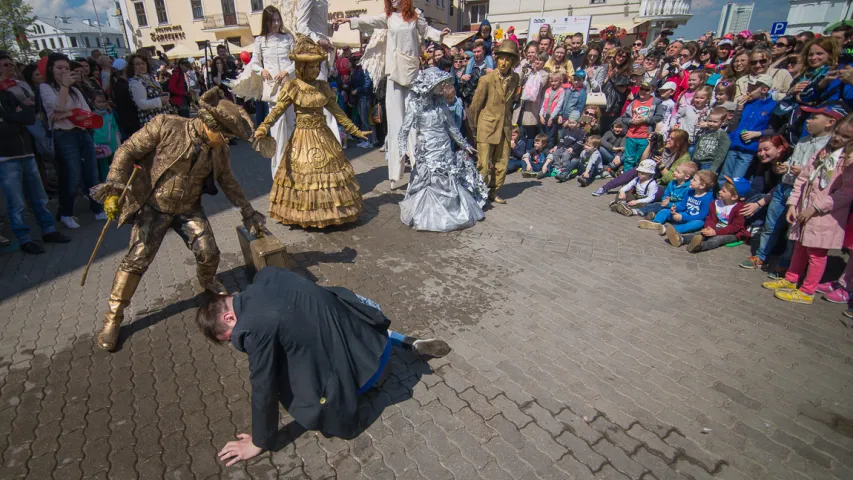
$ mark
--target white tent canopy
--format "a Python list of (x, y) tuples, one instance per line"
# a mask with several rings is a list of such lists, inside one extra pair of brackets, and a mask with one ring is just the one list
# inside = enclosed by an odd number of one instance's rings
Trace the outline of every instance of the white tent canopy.
[(167, 57), (170, 59), (176, 59), (192, 57), (198, 57), (201, 52), (201, 56), (203, 56), (203, 51), (190, 47), (182, 43), (177, 45), (169, 51), (165, 52)]

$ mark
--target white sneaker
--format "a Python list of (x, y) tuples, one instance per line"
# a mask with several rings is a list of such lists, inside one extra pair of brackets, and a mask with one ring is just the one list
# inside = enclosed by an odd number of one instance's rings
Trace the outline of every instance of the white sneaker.
[(106, 214), (107, 213), (102, 212), (95, 215), (95, 219), (99, 221), (106, 221), (108, 218)]
[(77, 221), (76, 217), (70, 216), (60, 216), (60, 220), (66, 228), (72, 229), (76, 229), (80, 227), (79, 223)]
[(359, 142), (357, 146), (360, 148), (367, 149), (372, 147), (372, 146), (369, 142), (365, 141)]

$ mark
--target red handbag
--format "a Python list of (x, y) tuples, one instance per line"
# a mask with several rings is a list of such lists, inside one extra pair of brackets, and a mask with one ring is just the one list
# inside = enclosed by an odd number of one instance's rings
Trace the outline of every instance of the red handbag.
[(102, 116), (92, 112), (76, 108), (72, 109), (72, 113), (68, 120), (76, 126), (85, 129), (98, 129), (102, 127), (104, 123)]

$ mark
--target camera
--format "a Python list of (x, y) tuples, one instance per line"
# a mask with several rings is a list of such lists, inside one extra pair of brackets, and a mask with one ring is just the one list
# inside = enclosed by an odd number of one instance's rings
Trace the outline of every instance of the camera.
[(842, 51), (838, 58), (838, 64), (841, 65), (849, 64), (853, 64), (853, 47), (845, 47)]
[(670, 29), (665, 29), (660, 32), (660, 35), (663, 37), (670, 36), (674, 34), (674, 31)]

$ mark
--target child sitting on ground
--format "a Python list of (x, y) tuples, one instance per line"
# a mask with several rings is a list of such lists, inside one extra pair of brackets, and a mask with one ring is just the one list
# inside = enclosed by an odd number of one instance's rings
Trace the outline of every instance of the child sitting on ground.
[(639, 228), (658, 230), (661, 235), (666, 235), (673, 246), (677, 247), (681, 245), (680, 235), (700, 230), (704, 225), (704, 221), (710, 209), (710, 204), (714, 201), (712, 190), (717, 179), (717, 175), (713, 172), (708, 170), (701, 170), (692, 177), (688, 192), (677, 205), (673, 205), (668, 209), (662, 209), (657, 213), (652, 221), (643, 220), (638, 224)]
[(709, 170), (717, 172), (722, 165), (728, 151), (730, 144), (730, 140), (727, 132), (722, 127), (725, 123), (727, 119), (728, 113), (726, 109), (722, 107), (716, 107), (711, 112), (708, 118), (704, 123), (704, 129), (696, 136), (695, 143), (695, 148), (693, 156), (693, 161), (697, 163), (702, 170)]
[(609, 172), (617, 168), (621, 163), (621, 155), (623, 154), (625, 145), (625, 126), (621, 121), (617, 121), (612, 124), (610, 131), (604, 134), (601, 140), (601, 147), (599, 151), (601, 154), (605, 172)]
[(751, 236), (749, 232), (745, 227), (745, 218), (742, 212), (743, 200), (749, 195), (751, 188), (751, 182), (744, 178), (733, 178), (725, 177), (725, 181), (718, 194), (718, 199), (712, 203), (703, 228), (699, 233), (682, 235), (679, 242), (688, 244), (687, 249), (688, 253), (697, 253), (714, 249), (724, 245), (739, 241), (748, 242)]
[[(568, 167), (573, 169), (575, 168), (579, 171), (584, 167), (584, 172), (577, 177), (578, 182), (581, 187), (588, 187), (602, 171), (602, 161), (599, 149), (601, 142), (601, 138), (596, 135), (591, 135), (586, 139), (581, 157), (573, 162), (578, 161), (577, 167)], [(561, 181), (561, 177), (557, 177), (558, 181)]]
[(512, 173), (519, 170), (524, 170), (525, 164), (523, 157), (526, 152), (526, 147), (527, 145), (525, 139), (521, 136), (519, 127), (514, 126), (511, 135), (511, 147), (510, 158), (507, 165), (507, 173)]
[(690, 188), (690, 180), (699, 168), (694, 162), (687, 161), (678, 165), (673, 172), (673, 180), (668, 183), (664, 191), (661, 202), (654, 202), (638, 208), (632, 209), (632, 214), (642, 216), (647, 220), (651, 221), (658, 212), (666, 208), (671, 208), (672, 205), (676, 205), (687, 195)]
[(567, 170), (572, 161), (580, 156), (583, 148), (586, 133), (578, 121), (580, 118), (580, 111), (574, 111), (569, 114), (569, 118), (565, 124), (566, 128), (561, 131), (561, 135), (558, 144), (551, 149), (546, 162), (542, 170), (536, 177), (540, 179), (550, 175), (557, 176), (556, 169), (568, 177), (573, 170)]
[[(620, 189), (617, 200), (610, 204), (610, 209), (623, 215), (629, 216), (633, 214), (632, 208), (639, 207), (651, 203), (655, 201), (658, 189), (658, 185), (654, 178), (656, 171), (656, 161), (647, 159), (641, 162), (637, 168), (637, 176)], [(632, 198), (628, 199), (629, 194)]]
[(546, 146), (547, 148), (548, 139), (547, 135), (540, 133), (535, 137), (533, 147), (521, 158), (525, 164), (525, 168), (521, 175), (526, 177), (533, 176), (542, 171), (547, 159)]

